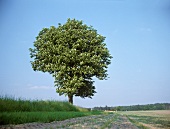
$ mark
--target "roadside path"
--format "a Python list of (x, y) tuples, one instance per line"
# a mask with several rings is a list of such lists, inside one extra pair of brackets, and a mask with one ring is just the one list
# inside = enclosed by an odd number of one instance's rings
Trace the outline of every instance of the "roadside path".
[(90, 116), (75, 118), (70, 119), (62, 121), (56, 121), (49, 123), (31, 123), (16, 125), (14, 125), (0, 126), (0, 129), (139, 129), (135, 125), (130, 122), (126, 116), (115, 114), (109, 114), (105, 115), (98, 115)]

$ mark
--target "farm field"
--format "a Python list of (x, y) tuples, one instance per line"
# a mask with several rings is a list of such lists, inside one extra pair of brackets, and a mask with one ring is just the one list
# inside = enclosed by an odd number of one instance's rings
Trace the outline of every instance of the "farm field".
[(16, 125), (12, 125), (0, 126), (1, 129), (30, 129), (28, 128), (35, 129), (71, 129), (102, 129), (109, 128), (118, 129), (122, 128), (122, 129), (126, 128), (131, 129), (138, 129), (137, 127), (130, 122), (129, 121), (125, 116), (119, 114), (113, 113), (110, 113), (99, 115), (94, 115), (83, 117), (81, 117), (69, 119), (62, 121), (56, 121), (49, 123), (31, 123)]
[(162, 111), (137, 111), (117, 112), (103, 112), (103, 114), (98, 115), (94, 115), (82, 117), (73, 118), (61, 121), (56, 121), (49, 123), (45, 123), (37, 122), (24, 124), (14, 125), (9, 126), (9, 125), (4, 126), (0, 126), (0, 128), (5, 129), (5, 128), (12, 129), (12, 128), (17, 129), (27, 128), (36, 129), (36, 128), (43, 129), (69, 129), (169, 129), (170, 127), (170, 111), (168, 110), (164, 110)]
[(67, 102), (51, 101), (28, 100), (18, 99), (6, 97), (0, 97), (0, 129), (37, 129), (49, 129), (47, 128), (54, 129), (58, 128), (79, 129), (83, 128), (86, 129), (103, 129), (107, 128), (116, 129), (146, 129), (150, 128), (153, 129), (157, 129), (161, 128), (170, 129), (170, 110), (166, 110), (144, 111), (118, 111), (120, 112), (88, 111), (87, 109), (78, 107), (72, 105)]
[(147, 127), (151, 129), (157, 129), (161, 128), (170, 129), (170, 110), (156, 110), (154, 111), (129, 111), (119, 112), (119, 114), (126, 116), (130, 121), (136, 125), (142, 125), (147, 128)]

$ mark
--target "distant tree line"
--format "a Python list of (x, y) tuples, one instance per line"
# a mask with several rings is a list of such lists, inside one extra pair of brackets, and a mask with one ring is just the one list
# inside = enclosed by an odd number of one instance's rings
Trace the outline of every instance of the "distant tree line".
[(170, 103), (156, 103), (154, 104), (140, 105), (124, 106), (109, 107), (108, 106), (102, 107), (94, 107), (93, 110), (103, 110), (118, 111), (132, 111), (147, 110), (170, 110)]

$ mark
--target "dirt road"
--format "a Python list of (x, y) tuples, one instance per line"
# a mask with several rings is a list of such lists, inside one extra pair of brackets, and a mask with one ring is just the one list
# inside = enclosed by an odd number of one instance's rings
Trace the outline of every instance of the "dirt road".
[(61, 121), (57, 121), (49, 123), (33, 123), (25, 124), (6, 126), (0, 126), (1, 129), (138, 129), (138, 127), (134, 125), (134, 124), (130, 122), (126, 116), (115, 114), (108, 114), (104, 115), (97, 115), (84, 117), (74, 118), (67, 120)]

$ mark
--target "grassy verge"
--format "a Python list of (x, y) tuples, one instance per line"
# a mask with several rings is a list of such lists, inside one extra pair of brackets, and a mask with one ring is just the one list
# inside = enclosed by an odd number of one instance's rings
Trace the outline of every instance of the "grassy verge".
[(84, 116), (89, 115), (89, 113), (77, 112), (2, 112), (4, 113), (0, 113), (0, 125), (13, 124), (32, 123), (30, 122), (46, 122), (59, 121), (67, 119), (76, 117), (80, 117)]
[(45, 122), (59, 121), (71, 118), (86, 116), (93, 115), (98, 115), (103, 113), (101, 112), (1, 112), (0, 115), (0, 125), (13, 124), (32, 123), (30, 122), (43, 122), (47, 123)]
[(95, 111), (92, 112), (87, 110), (87, 109), (79, 107), (77, 107), (67, 102), (55, 101), (51, 101), (33, 100), (34, 101), (29, 100), (17, 99), (10, 97), (0, 97), (0, 125), (13, 124), (18, 124), (36, 122), (46, 122), (59, 121), (71, 118), (86, 116), (91, 115), (97, 115), (101, 114), (101, 112)]
[(67, 102), (57, 101), (50, 101), (34, 100), (26, 100), (20, 99), (22, 98), (17, 99), (10, 97), (0, 97), (0, 112), (28, 112), (45, 111), (51, 112), (62, 111), (78, 111), (80, 110), (76, 107)]

